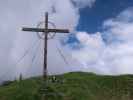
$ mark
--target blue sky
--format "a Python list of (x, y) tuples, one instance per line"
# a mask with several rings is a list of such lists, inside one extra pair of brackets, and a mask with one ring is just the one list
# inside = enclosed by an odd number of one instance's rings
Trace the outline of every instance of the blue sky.
[[(102, 32), (104, 31), (103, 26), (104, 21), (109, 19), (111, 18), (115, 18), (120, 13), (124, 10), (133, 6), (133, 1), (131, 0), (96, 0), (96, 1), (92, 7), (87, 7), (79, 9), (80, 18), (78, 24), (76, 28), (77, 31), (84, 31), (90, 33), (88, 34), (92, 34), (98, 32)], [(75, 39), (75, 35), (71, 35), (68, 41), (67, 42), (71, 44), (72, 43), (78, 42), (76, 38)], [(106, 42), (106, 35), (101, 34), (103, 35), (103, 38)], [(75, 48), (77, 48), (76, 46)]]
[(119, 13), (126, 9), (126, 8), (131, 7), (133, 6), (133, 1), (131, 0), (96, 0), (95, 4), (93, 5), (91, 9), (88, 7), (86, 7), (82, 9), (80, 9), (80, 18), (79, 23), (77, 27), (77, 30), (80, 31), (87, 31), (89, 33), (94, 33), (98, 31), (102, 31), (102, 25), (104, 21), (110, 18), (116, 17)]

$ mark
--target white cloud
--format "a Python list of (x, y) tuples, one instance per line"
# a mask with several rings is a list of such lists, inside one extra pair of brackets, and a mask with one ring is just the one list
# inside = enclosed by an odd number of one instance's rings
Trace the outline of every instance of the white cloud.
[[(38, 55), (35, 61), (34, 66), (31, 66), (31, 58), (35, 52), (33, 50), (19, 65), (15, 66), (16, 61), (22, 56), (26, 49), (35, 42), (37, 38), (35, 33), (21, 32), (20, 28), (24, 25), (29, 26), (36, 26), (38, 21), (44, 19), (44, 12), (49, 10), (50, 15), (49, 20), (55, 23), (57, 28), (68, 28), (72, 31), (74, 30), (78, 23), (80, 15), (79, 14), (79, 9), (89, 6), (90, 8), (94, 4), (95, 0), (41, 0), (37, 1), (29, 0), (25, 0), (21, 1), (15, 0), (11, 1), (5, 0), (0, 3), (1, 16), (0, 23), (1, 21), (0, 28), (0, 65), (1, 63), (0, 70), (0, 76), (5, 75), (5, 72), (8, 72), (7, 77), (17, 75), (21, 73), (29, 76), (32, 75), (37, 75), (42, 73), (42, 66), (43, 62), (42, 57), (43, 46), (38, 50)], [(133, 9), (130, 8), (120, 13), (116, 18), (109, 19), (104, 22), (103, 26), (105, 29), (105, 31), (101, 33), (89, 34), (86, 32), (77, 32), (76, 36), (80, 44), (75, 44), (81, 46), (81, 49), (72, 50), (68, 47), (63, 47), (60, 42), (55, 39), (49, 41), (48, 56), (48, 65), (50, 73), (59, 73), (67, 71), (79, 70), (92, 72), (91, 71), (102, 74), (118, 74), (133, 73), (133, 67), (132, 69), (133, 63), (132, 64), (133, 56), (133, 34), (132, 36), (133, 30), (133, 12), (132, 14)], [(56, 46), (57, 44), (61, 49), (62, 47), (62, 51), (68, 60), (71, 66), (66, 65), (60, 56), (57, 50)], [(102, 38), (101, 34), (107, 35), (106, 39), (108, 43), (105, 43)], [(57, 39), (64, 38), (65, 35), (59, 35), (59, 33), (56, 37)], [(76, 2), (76, 8), (73, 4), (72, 1)], [(72, 55), (69, 54), (72, 52)], [(43, 41), (42, 44), (43, 45)]]
[[(79, 35), (77, 33), (77, 37), (82, 45), (81, 49), (75, 51), (74, 49), (73, 53), (73, 57), (77, 58), (78, 60), (79, 61), (85, 66), (84, 71), (92, 71), (101, 74), (133, 74), (133, 61), (132, 63), (133, 57), (133, 15), (132, 13), (133, 9), (131, 8), (129, 8), (119, 14), (116, 18), (113, 18), (105, 21), (103, 25), (103, 26), (105, 30), (104, 32), (98, 35), (99, 34), (92, 34), (92, 35), (85, 33), (83, 33)], [(102, 40), (101, 34), (105, 34), (103, 35), (106, 36), (106, 42)], [(107, 41), (107, 45), (106, 43)]]
[(113, 37), (114, 37), (118, 40), (124, 41), (128, 41), (132, 40), (132, 38), (133, 34), (132, 36), (133, 30), (133, 22), (130, 22), (126, 21), (126, 22), (118, 18), (118, 19), (117, 21), (117, 17), (116, 19), (112, 19), (105, 21), (104, 26), (104, 27), (108, 28), (108, 31), (106, 31), (107, 35), (109, 33), (111, 33)]
[[(55, 23), (57, 28), (69, 28), (71, 31), (74, 30), (78, 23), (79, 17), (80, 16), (78, 12), (79, 8), (75, 7), (72, 2), (72, 0), (37, 0), (39, 1), (31, 0), (13, 0), (11, 1), (7, 0), (3, 0), (5, 1), (0, 1), (0, 14), (1, 12), (0, 21), (0, 65), (1, 63), (0, 70), (0, 79), (3, 78), (5, 79), (5, 76), (9, 77), (9, 76), (13, 77), (21, 73), (25, 74), (26, 75), (36, 75), (42, 73), (42, 67), (41, 69), (42, 63), (42, 55), (41, 53), (43, 49), (42, 47), (39, 52), (36, 60), (33, 67), (32, 65), (31, 67), (31, 58), (34, 54), (34, 50), (27, 56), (26, 57), (21, 63), (16, 66), (15, 65), (16, 61), (23, 55), (26, 49), (30, 47), (34, 42), (37, 38), (36, 33), (33, 33), (23, 32), (19, 29), (23, 26), (27, 26), (36, 27), (36, 25), (40, 20), (44, 20), (44, 14), (47, 10), (48, 11), (50, 15), (49, 17), (50, 21)], [(55, 40), (50, 40), (49, 42), (50, 46), (48, 50), (49, 51), (48, 62), (49, 66), (49, 71), (52, 73), (58, 73), (66, 71), (76, 69), (72, 67), (77, 66), (77, 62), (75, 66), (75, 64), (70, 64), (73, 66), (68, 68), (68, 67), (62, 60), (56, 49), (55, 45), (57, 45), (61, 46), (59, 41)], [(70, 55), (65, 52), (64, 52), (68, 59), (71, 59), (71, 61), (73, 61), (71, 57), (71, 55)], [(64, 35), (57, 35), (56, 38), (64, 37)], [(83, 4), (82, 7), (87, 5), (84, 5), (84, 2), (87, 2), (81, 0)], [(92, 5), (92, 3), (87, 1), (88, 5)], [(74, 2), (80, 2), (79, 0), (77, 1)]]
[(72, 55), (72, 56), (80, 62), (82, 63), (84, 68), (81, 70), (86, 71), (90, 71), (90, 72), (92, 71), (97, 72), (97, 69), (100, 69), (98, 68), (96, 69), (94, 68), (99, 66), (97, 64), (99, 60), (99, 57), (102, 57), (102, 53), (105, 51), (103, 51), (105, 47), (105, 45), (99, 32), (91, 35), (87, 34), (89, 33), (84, 32), (80, 32), (78, 33), (77, 34), (77, 38), (80, 43), (79, 45), (81, 45), (81, 48), (78, 50), (73, 50)]

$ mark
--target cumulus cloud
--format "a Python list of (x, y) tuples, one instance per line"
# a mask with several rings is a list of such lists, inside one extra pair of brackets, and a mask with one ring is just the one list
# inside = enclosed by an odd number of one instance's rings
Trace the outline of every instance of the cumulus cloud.
[[(133, 8), (128, 8), (122, 12), (115, 18), (110, 19), (106, 20), (103, 24), (103, 27), (105, 30), (99, 34), (97, 33), (93, 34), (89, 34), (85, 32), (77, 34), (77, 38), (83, 46), (79, 50), (75, 51), (74, 49), (73, 53), (73, 57), (77, 58), (79, 62), (80, 62), (85, 66), (84, 71), (92, 71), (96, 73), (103, 74), (133, 74), (133, 61), (132, 63), (133, 57), (133, 45), (132, 47), (133, 41), (133, 16), (132, 14)], [(104, 37), (105, 39), (102, 38)]]
[[(50, 13), (49, 20), (55, 24), (56, 26), (56, 28), (67, 28), (73, 30), (77, 24), (78, 20), (78, 16), (77, 9), (74, 8), (72, 4), (69, 0), (57, 0), (59, 1), (51, 0), (52, 1), (47, 0), (43, 0), (41, 1), (40, 1), (39, 5), (41, 9), (37, 9), (37, 5), (33, 5), (34, 8), (32, 8), (33, 12), (35, 8), (36, 10), (36, 11), (41, 13), (43, 9), (43, 13), (44, 12), (48, 11)], [(48, 64), (49, 72), (52, 73), (58, 73), (64, 71), (66, 71), (68, 67), (65, 68), (66, 64), (62, 61), (62, 59), (59, 54), (57, 50), (56, 49), (56, 45), (59, 45), (60, 47), (59, 37), (63, 38), (65, 36), (60, 34), (61, 35), (57, 35), (55, 40), (49, 40), (48, 57)], [(21, 33), (16, 37), (15, 46), (12, 51), (12, 54), (15, 62), (16, 61), (24, 53), (27, 47), (31, 47), (29, 46), (32, 45), (37, 38), (35, 34), (34, 33), (30, 33), (26, 32), (27, 33), (22, 32), (18, 32)], [(31, 53), (27, 58), (27, 60), (25, 60), (21, 63), (19, 64), (19, 68), (16, 69), (19, 69), (15, 72), (17, 72), (17, 74), (23, 73), (27, 74), (27, 69), (28, 69), (32, 71), (28, 74), (31, 75), (31, 72), (35, 71), (33, 75), (42, 73), (42, 68), (41, 66), (43, 65), (43, 60), (40, 60), (43, 58), (42, 53), (37, 53), (40, 54), (40, 57), (38, 61), (39, 63), (33, 67), (29, 66), (29, 63), (31, 63), (30, 56), (31, 58), (33, 54)], [(28, 16), (31, 16), (32, 18), (31, 21), (30, 23), (25, 22), (25, 25), (28, 25), (32, 27), (36, 27), (36, 25), (34, 26), (31, 24), (37, 24), (40, 19), (43, 20), (44, 20), (44, 16), (43, 14), (42, 19), (39, 17), (34, 14), (38, 14), (34, 12)], [(30, 68), (23, 68), (23, 66), (28, 67), (32, 67)], [(32, 22), (32, 20), (36, 20), (38, 22)], [(43, 48), (41, 48), (40, 52), (43, 52)], [(23, 44), (23, 48), (22, 49), (22, 45), (20, 45), (20, 43)], [(61, 4), (65, 3), (65, 6)], [(43, 41), (41, 46), (43, 47)], [(20, 24), (22, 25), (18, 27), (20, 27), (24, 24)], [(51, 61), (55, 61), (53, 62), (51, 64)], [(25, 38), (25, 41), (22, 40)], [(54, 12), (51, 10), (55, 10)], [(36, 67), (36, 66), (40, 66), (40, 67)], [(56, 68), (54, 67), (52, 66), (56, 66)], [(33, 69), (35, 69), (36, 70), (31, 70)], [(50, 8), (52, 7), (53, 9)], [(34, 16), (32, 17), (33, 14)], [(46, 8), (45, 6), (46, 4)], [(71, 25), (70, 23), (71, 21)], [(56, 62), (55, 60), (56, 58)], [(56, 70), (57, 69), (59, 70)]]
[(132, 19), (133, 15), (131, 11), (133, 10), (132, 8), (128, 8), (130, 9), (124, 11), (117, 16), (116, 18), (110, 19), (104, 22), (104, 26), (106, 30), (107, 28), (107, 34), (110, 33), (111, 33), (112, 37), (110, 38), (115, 37), (116, 40), (127, 41), (131, 41), (132, 39), (132, 35), (133, 37), (132, 32), (133, 34), (133, 28), (132, 30), (133, 26), (133, 17)]
[[(4, 79), (12, 77), (16, 77), (17, 76), (21, 73), (27, 76), (36, 75), (42, 73), (42, 66), (43, 62), (42, 58), (43, 58), (42, 54), (43, 48), (43, 44), (42, 40), (39, 48), (37, 57), (34, 63), (34, 66), (31, 66), (31, 57), (32, 59), (34, 52), (35, 54), (35, 46), (31, 52), (25, 58), (25, 59), (20, 62), (20, 63), (16, 65), (16, 61), (21, 57), (28, 48), (36, 42), (37, 38), (36, 33), (34, 33), (22, 32), (20, 28), (23, 26), (27, 26), (36, 27), (36, 24), (40, 21), (44, 20), (44, 12), (48, 11), (50, 15), (49, 18), (50, 21), (55, 23), (57, 28), (68, 28), (72, 31), (74, 30), (78, 23), (79, 17), (80, 16), (78, 12), (80, 7), (75, 7), (71, 0), (40, 0), (36, 1), (32, 0), (11, 0), (13, 1), (7, 0), (3, 0), (5, 1), (0, 1), (0, 14), (1, 12), (0, 21), (0, 66), (0, 79)], [(72, 63), (77, 61), (71, 58), (71, 55), (70, 55), (65, 52), (67, 48), (62, 52), (68, 57), (66, 58), (71, 59), (71, 64), (70, 68), (63, 62), (56, 48), (56, 44), (57, 45), (62, 48), (62, 47), (59, 41), (58, 42), (59, 38), (64, 38), (65, 35), (56, 35), (56, 39), (52, 40), (49, 40), (48, 57), (48, 62), (49, 72), (52, 73), (59, 73), (64, 72), (70, 70), (77, 69), (79, 68), (73, 68), (73, 66), (75, 66), (79, 63), (73, 64)], [(84, 0), (86, 1), (80, 0), (74, 0), (75, 4), (80, 2), (83, 4), (82, 7), (85, 6), (90, 5), (88, 6), (92, 5), (92, 2), (88, 2), (89, 1), (94, 1), (92, 0)], [(83, 2), (85, 2), (89, 3), (87, 5), (83, 5), (86, 4)]]

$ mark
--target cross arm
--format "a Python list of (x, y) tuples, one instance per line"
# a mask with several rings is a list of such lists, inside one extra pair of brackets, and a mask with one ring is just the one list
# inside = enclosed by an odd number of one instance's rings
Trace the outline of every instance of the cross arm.
[(35, 32), (44, 32), (44, 29), (40, 28), (24, 28), (26, 27), (22, 28), (22, 31), (26, 31)]
[(48, 32), (52, 32), (63, 33), (69, 33), (69, 30), (65, 29), (48, 29)]
[(51, 32), (64, 33), (69, 33), (69, 30), (65, 29), (46, 29), (48, 30), (41, 28), (22, 28), (22, 31), (26, 31), (35, 32)]

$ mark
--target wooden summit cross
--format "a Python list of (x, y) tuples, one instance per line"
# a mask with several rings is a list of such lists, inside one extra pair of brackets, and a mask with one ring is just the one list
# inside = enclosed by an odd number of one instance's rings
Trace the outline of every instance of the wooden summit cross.
[(42, 32), (44, 36), (44, 58), (43, 71), (43, 77), (45, 82), (47, 78), (47, 45), (48, 41), (47, 43), (48, 39), (48, 35), (50, 32), (61, 33), (69, 33), (69, 30), (65, 29), (49, 29), (48, 26), (48, 22), (49, 24), (48, 19), (48, 12), (46, 12), (45, 15), (45, 27), (43, 28), (22, 28), (22, 31), (38, 32)]

